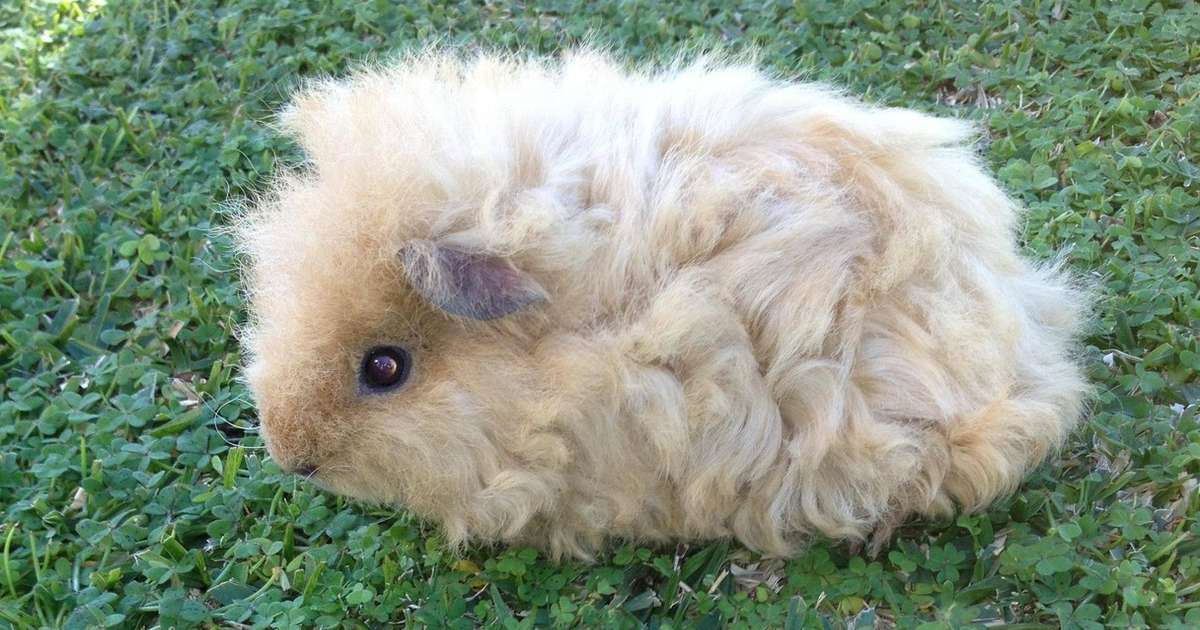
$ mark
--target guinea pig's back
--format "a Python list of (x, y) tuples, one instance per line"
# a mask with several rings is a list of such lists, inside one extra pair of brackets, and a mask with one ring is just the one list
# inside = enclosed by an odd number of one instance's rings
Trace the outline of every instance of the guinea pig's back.
[[(605, 257), (626, 296), (651, 295), (675, 275), (701, 270), (721, 285), (747, 331), (772, 395), (779, 403), (788, 457), (817, 466), (811, 477), (825, 480), (805, 490), (821, 496), (807, 505), (837, 506), (855, 498), (849, 514), (943, 513), (953, 505), (974, 509), (1013, 489), (1025, 473), (1059, 445), (1078, 420), (1087, 383), (1073, 354), (1086, 299), (1059, 268), (1022, 259), (1014, 230), (1021, 209), (991, 180), (968, 143), (971, 125), (910, 111), (867, 107), (814, 86), (776, 83), (747, 68), (696, 68), (638, 85), (629, 125), (621, 127), (629, 143), (604, 166), (615, 213)], [(811, 509), (805, 519), (837, 531), (857, 526)]]

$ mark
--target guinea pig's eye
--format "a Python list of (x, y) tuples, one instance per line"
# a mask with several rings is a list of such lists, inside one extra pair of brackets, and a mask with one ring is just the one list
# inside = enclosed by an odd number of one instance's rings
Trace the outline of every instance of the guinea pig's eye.
[(360, 381), (367, 390), (374, 392), (386, 391), (402, 385), (408, 377), (411, 367), (411, 358), (408, 352), (398, 347), (386, 346), (371, 349), (364, 357), (360, 373)]

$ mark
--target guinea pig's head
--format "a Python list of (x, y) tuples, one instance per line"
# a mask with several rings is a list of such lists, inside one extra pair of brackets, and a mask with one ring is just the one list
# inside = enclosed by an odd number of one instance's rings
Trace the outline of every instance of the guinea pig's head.
[(473, 217), (504, 184), (503, 169), (445, 145), (406, 98), (435, 98), (428, 90), (398, 91), (385, 77), (361, 78), (358, 85), (335, 84), (301, 95), (284, 116), (309, 158), (305, 168), (278, 178), (274, 190), (245, 210), (236, 226), (250, 316), (242, 337), (248, 360), (243, 373), (255, 400), (266, 448), (278, 465), (336, 493), (370, 501), (404, 505), (425, 516), (440, 517), (469, 500), (485, 481), (512, 464), (502, 445), (527, 414), (520, 408), (538, 385), (530, 356), (549, 296), (532, 274), (520, 269), (520, 246), (481, 236)]
[[(532, 383), (528, 354), (530, 339), (519, 319), (532, 319), (548, 297), (539, 284), (504, 257), (449, 243), (416, 238), (394, 243), (384, 234), (358, 233), (354, 239), (334, 225), (319, 231), (337, 242), (313, 243), (313, 232), (296, 239), (281, 233), (279, 246), (291, 241), (291, 252), (260, 253), (249, 269), (252, 318), (243, 338), (250, 358), (243, 373), (255, 399), (266, 448), (279, 466), (338, 493), (373, 501), (404, 504), (431, 515), (467, 498), (506, 464), (502, 436)], [(266, 222), (261, 239), (278, 229)]]

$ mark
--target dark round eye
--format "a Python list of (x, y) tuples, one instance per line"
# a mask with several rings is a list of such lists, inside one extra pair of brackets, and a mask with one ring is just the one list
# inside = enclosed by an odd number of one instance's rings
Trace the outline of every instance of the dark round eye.
[(408, 352), (400, 348), (388, 346), (375, 348), (367, 352), (364, 358), (361, 370), (360, 379), (363, 386), (367, 389), (375, 392), (388, 390), (403, 384), (408, 377), (411, 367), (411, 358)]

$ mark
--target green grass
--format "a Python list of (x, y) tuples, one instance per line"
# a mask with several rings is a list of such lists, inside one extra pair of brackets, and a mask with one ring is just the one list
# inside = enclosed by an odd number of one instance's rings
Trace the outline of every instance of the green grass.
[[(326, 9), (316, 2), (129, 0), (87, 3), (11, 0), (0, 6), (0, 627), (378, 626), (385, 622), (438, 626), (574, 624), (667, 627), (1021, 627), (1200, 627), (1200, 378), (1198, 263), (1200, 259), (1200, 9), (1192, 2), (1097, 4), (1062, 0), (1025, 3), (926, 2), (910, 7), (858, 0), (846, 3), (709, 2), (675, 8), (642, 1), (491, 2), (487, 7), (342, 1)], [(437, 530), (402, 514), (364, 509), (299, 483), (266, 459), (252, 427), (254, 411), (235, 375), (240, 352), (230, 333), (243, 315), (228, 245), (215, 235), (222, 200), (253, 191), (280, 161), (297, 155), (262, 123), (298, 80), (431, 40), (548, 52), (588, 33), (635, 59), (668, 54), (685, 42), (758, 47), (771, 68), (837, 82), (873, 101), (977, 119), (988, 131), (985, 153), (1004, 185), (1029, 206), (1023, 245), (1038, 258), (1066, 249), (1072, 267), (1098, 284), (1100, 296), (1085, 356), (1098, 390), (1087, 426), (1013, 498), (986, 514), (912, 526), (875, 561), (823, 541), (790, 562), (763, 560), (729, 543), (657, 548), (618, 545), (595, 566), (550, 563), (531, 550), (477, 548), (461, 558), (446, 553)]]

